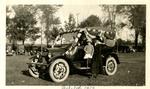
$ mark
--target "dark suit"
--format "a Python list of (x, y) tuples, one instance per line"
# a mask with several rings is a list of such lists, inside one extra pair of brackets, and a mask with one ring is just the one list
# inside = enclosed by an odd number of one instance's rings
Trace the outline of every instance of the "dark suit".
[(96, 44), (94, 48), (94, 53), (92, 61), (92, 66), (91, 70), (92, 72), (92, 76), (96, 76), (95, 77), (99, 74), (99, 71), (102, 71), (102, 62), (101, 53), (102, 45), (100, 44)]

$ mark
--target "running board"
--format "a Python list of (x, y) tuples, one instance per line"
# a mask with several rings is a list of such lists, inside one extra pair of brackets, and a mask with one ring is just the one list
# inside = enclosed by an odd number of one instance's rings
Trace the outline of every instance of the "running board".
[(32, 64), (41, 65), (48, 66), (48, 64), (38, 63), (26, 63), (28, 64)]
[(77, 69), (85, 70), (86, 69), (92, 69), (89, 67), (77, 67)]

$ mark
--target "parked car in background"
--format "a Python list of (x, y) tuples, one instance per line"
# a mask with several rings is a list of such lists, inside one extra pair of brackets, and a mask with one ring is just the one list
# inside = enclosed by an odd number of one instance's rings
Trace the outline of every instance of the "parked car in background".
[(6, 54), (7, 56), (11, 56), (15, 55), (15, 51), (12, 49), (12, 45), (10, 44), (11, 45), (6, 45)]
[(25, 49), (24, 45), (18, 45), (18, 49), (17, 54), (20, 55), (24, 55), (25, 53)]

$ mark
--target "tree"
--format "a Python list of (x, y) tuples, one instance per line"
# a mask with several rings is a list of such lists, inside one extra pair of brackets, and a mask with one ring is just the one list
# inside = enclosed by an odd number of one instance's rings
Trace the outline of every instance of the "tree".
[[(128, 18), (129, 14), (128, 12), (128, 8), (125, 7), (129, 5), (100, 5), (100, 6), (106, 15), (106, 19), (105, 22), (102, 23), (104, 27), (105, 26), (111, 26), (109, 27), (113, 30), (117, 30), (119, 26), (120, 29), (127, 25), (128, 23), (123, 22), (123, 18), (124, 19)], [(122, 17), (120, 22), (118, 23), (116, 23), (116, 21), (118, 17)], [(129, 6), (131, 6), (130, 4)]]
[(17, 36), (18, 33), (16, 28), (15, 30), (15, 26), (14, 19), (10, 19), (9, 16), (6, 16), (6, 37), (8, 38), (9, 42), (12, 42), (12, 49), (15, 50), (16, 50), (16, 46)]
[(101, 25), (101, 21), (100, 21), (99, 17), (95, 16), (96, 15), (92, 15), (90, 16), (85, 20), (80, 23), (79, 27), (83, 28), (86, 27), (93, 27), (100, 26)]
[(10, 43), (11, 41), (14, 45), (15, 44), (15, 40), (17, 40), (17, 36), (14, 34), (18, 34), (16, 32), (15, 25), (13, 20), (15, 19), (11, 18), (10, 17), (10, 13), (12, 13), (9, 7), (7, 5), (6, 10), (6, 35)]
[(54, 40), (59, 34), (59, 29), (57, 27), (53, 27), (53, 29), (51, 33), (52, 37), (51, 39)]
[(76, 23), (76, 22), (73, 14), (69, 14), (68, 23), (66, 20), (65, 23), (65, 29), (69, 31), (73, 30), (76, 26), (75, 27)]
[(45, 33), (47, 37), (48, 38), (50, 39), (48, 41), (50, 42), (52, 40), (53, 40), (58, 36), (59, 32), (58, 28), (57, 27), (53, 27), (53, 29), (51, 30), (46, 30)]
[[(102, 9), (108, 13), (110, 14), (107, 16), (112, 17), (113, 17), (114, 21), (110, 21), (113, 22), (115, 22), (115, 18), (120, 15), (126, 16), (126, 17), (132, 25), (132, 26), (129, 27), (136, 29), (135, 30), (135, 47), (137, 47), (138, 43), (138, 38), (139, 34), (141, 34), (143, 38), (143, 45), (145, 45), (145, 33), (146, 23), (145, 25), (146, 21), (146, 6), (144, 5), (103, 5), (102, 7), (104, 8)], [(126, 23), (120, 23), (121, 27), (127, 26), (126, 25)], [(111, 13), (109, 9), (109, 8), (113, 8)], [(113, 26), (117, 27), (116, 26), (115, 23)], [(110, 16), (113, 15), (115, 16)]]
[(101, 6), (103, 11), (106, 13), (107, 13), (108, 18), (106, 22), (102, 24), (104, 25), (102, 26), (110, 26), (110, 27), (113, 31), (115, 28), (116, 23), (115, 22), (116, 17), (117, 13), (117, 9), (116, 11), (117, 7), (116, 5), (103, 5)]
[(145, 46), (145, 36), (146, 32), (145, 34), (146, 30), (145, 27), (146, 29), (146, 6), (144, 5), (134, 5), (133, 7), (129, 7), (131, 8), (130, 11), (131, 15), (130, 16), (130, 20), (132, 24), (132, 26), (135, 30), (135, 47), (139, 46), (138, 45), (138, 38), (139, 34), (141, 34), (143, 38), (142, 42), (143, 40), (142, 44), (143, 42), (143, 46)]
[(30, 8), (34, 6), (30, 5), (18, 5), (16, 6), (12, 6), (13, 10), (14, 10), (15, 14), (14, 18), (11, 18), (11, 19), (7, 17), (6, 18), (7, 22), (6, 20), (7, 28), (7, 36), (8, 34), (11, 38), (9, 39), (14, 40), (18, 40), (22, 41), (22, 42), (24, 46), (24, 43), (27, 38), (30, 38), (37, 35), (34, 34), (37, 34), (39, 32), (39, 28), (35, 27), (36, 22), (37, 22), (35, 18), (34, 19), (34, 15), (31, 11), (32, 8)]
[(31, 44), (34, 45), (35, 41), (40, 37), (42, 36), (39, 35), (32, 35), (30, 39), (33, 43)]
[[(52, 5), (54, 6), (50, 5), (37, 5), (36, 7), (42, 11), (43, 13), (42, 18), (42, 22), (45, 23), (46, 27), (45, 26), (46, 29), (44, 33), (45, 33), (45, 37), (47, 42), (47, 47), (48, 45), (48, 43), (52, 40), (50, 39), (54, 37), (51, 36), (52, 33), (50, 32), (53, 32), (52, 29), (53, 29), (53, 25), (61, 24), (60, 23), (60, 22), (59, 18), (54, 16), (54, 14), (59, 8), (60, 7), (62, 6), (60, 5)], [(51, 31), (50, 30), (51, 27)]]
[(141, 35), (142, 35), (142, 41), (143, 39), (142, 43), (144, 47), (145, 45), (145, 34), (146, 30), (145, 32), (146, 28), (145, 30), (146, 26), (146, 6), (144, 5), (121, 5), (117, 7), (122, 9), (120, 11), (119, 13), (122, 13), (128, 15), (129, 21), (130, 21), (132, 25), (131, 28), (135, 29), (135, 47), (139, 46), (138, 45), (138, 36)]

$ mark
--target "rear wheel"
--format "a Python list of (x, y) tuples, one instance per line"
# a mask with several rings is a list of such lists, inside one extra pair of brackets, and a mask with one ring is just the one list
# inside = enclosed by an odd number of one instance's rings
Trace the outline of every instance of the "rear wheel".
[(57, 60), (53, 61), (49, 68), (49, 72), (50, 78), (53, 80), (51, 81), (57, 82), (61, 82), (66, 80), (68, 76), (70, 71), (69, 66), (69, 65), (66, 60), (62, 59), (55, 59)]
[(108, 75), (114, 75), (116, 73), (117, 69), (117, 63), (115, 58), (111, 56), (109, 56), (106, 60), (105, 69), (105, 73)]

